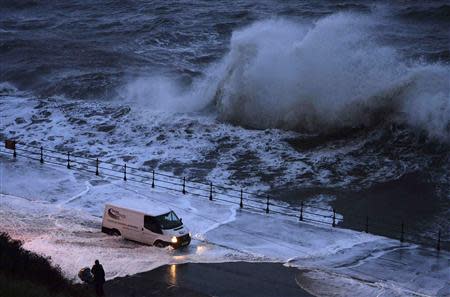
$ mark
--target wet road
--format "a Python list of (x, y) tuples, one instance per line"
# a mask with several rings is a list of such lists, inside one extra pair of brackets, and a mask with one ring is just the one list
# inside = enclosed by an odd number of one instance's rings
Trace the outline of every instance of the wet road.
[(203, 296), (236, 297), (260, 296), (269, 297), (274, 296), (295, 297), (312, 296), (296, 284), (295, 277), (299, 270), (274, 263), (257, 263), (235, 262), (233, 263), (195, 264), (165, 265), (154, 270), (123, 278), (118, 278), (108, 282), (105, 288), (113, 294), (121, 293), (125, 287), (132, 288), (124, 296)]

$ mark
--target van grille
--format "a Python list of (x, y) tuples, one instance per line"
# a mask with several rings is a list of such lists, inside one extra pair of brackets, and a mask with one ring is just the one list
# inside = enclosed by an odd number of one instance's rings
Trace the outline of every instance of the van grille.
[(178, 237), (178, 240), (181, 242), (185, 242), (190, 240), (190, 238), (189, 234), (185, 234), (185, 235)]

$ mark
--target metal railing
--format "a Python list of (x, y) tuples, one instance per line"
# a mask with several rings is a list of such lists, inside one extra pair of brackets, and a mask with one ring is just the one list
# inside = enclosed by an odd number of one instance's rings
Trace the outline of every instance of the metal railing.
[(273, 213), (289, 217), (293, 217), (301, 221), (329, 225), (333, 227), (341, 227), (378, 235), (386, 236), (404, 242), (408, 242), (433, 247), (439, 250), (443, 249), (450, 250), (450, 238), (443, 238), (441, 231), (437, 230), (435, 236), (426, 236), (407, 228), (403, 220), (399, 218), (395, 221), (389, 222), (378, 220), (372, 217), (356, 215), (342, 217), (332, 208), (328, 208), (301, 201), (299, 206), (292, 206), (277, 200), (272, 196), (254, 192), (246, 191), (242, 188), (237, 188), (232, 186), (215, 184), (211, 181), (203, 181), (190, 180), (186, 178), (152, 170), (147, 170), (130, 166), (126, 163), (120, 164), (103, 160), (68, 151), (61, 151), (45, 148), (43, 146), (26, 144), (12, 140), (5, 140), (5, 147), (0, 149), (0, 153), (12, 155), (14, 159), (20, 157), (38, 161), (42, 164), (49, 164), (66, 167), (71, 170), (79, 170), (105, 178), (122, 179), (127, 182), (133, 182), (146, 185), (151, 188), (160, 188), (171, 191), (177, 191), (184, 195), (189, 194), (210, 201), (218, 201), (225, 203), (237, 205), (241, 209), (269, 214)]

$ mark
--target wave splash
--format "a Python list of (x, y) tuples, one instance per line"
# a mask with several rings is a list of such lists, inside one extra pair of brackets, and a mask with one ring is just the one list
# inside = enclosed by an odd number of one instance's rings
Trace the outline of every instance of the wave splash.
[(230, 44), (230, 51), (220, 62), (213, 65), (206, 71), (206, 77), (196, 81), (188, 91), (182, 91), (167, 79), (149, 79), (134, 83), (128, 88), (134, 96), (150, 98), (152, 107), (161, 107), (165, 110), (185, 111), (201, 109), (214, 103), (221, 120), (253, 129), (277, 128), (312, 133), (333, 133), (346, 128), (367, 127), (383, 122), (394, 121), (427, 131), (430, 136), (442, 140), (450, 140), (450, 69), (448, 65), (404, 62), (401, 57), (393, 48), (379, 44), (373, 31), (377, 24), (373, 17), (344, 13), (340, 13), (320, 19), (312, 25), (297, 23), (281, 19), (261, 21), (233, 33)]
[(369, 126), (388, 117), (404, 121), (411, 125), (427, 130), (432, 136), (448, 138), (450, 131), (450, 72), (448, 67), (441, 65), (406, 65), (392, 48), (378, 45), (370, 32), (373, 23), (369, 18), (345, 14), (338, 14), (319, 20), (314, 26), (310, 27), (282, 20), (273, 20), (256, 23), (245, 29), (234, 34), (231, 40), (231, 49), (220, 68), (221, 74), (214, 75), (221, 77), (214, 95), (222, 119), (238, 124), (254, 128), (278, 128), (310, 132), (327, 133), (347, 127)]

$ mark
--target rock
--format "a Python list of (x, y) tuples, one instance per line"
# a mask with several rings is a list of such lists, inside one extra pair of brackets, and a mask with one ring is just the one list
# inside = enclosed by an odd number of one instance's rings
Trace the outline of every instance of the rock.
[(73, 124), (83, 125), (87, 124), (87, 121), (83, 119), (75, 118), (70, 117), (68, 121)]
[(148, 160), (143, 163), (143, 166), (151, 168), (156, 168), (157, 164), (158, 166), (159, 161), (156, 159), (152, 159), (154, 160)]
[(23, 119), (23, 118), (19, 117), (15, 119), (16, 124), (22, 124), (27, 122)]
[(123, 156), (121, 157), (124, 162), (127, 162), (136, 158), (133, 156)]
[(110, 125), (102, 124), (104, 125), (99, 125), (96, 127), (98, 131), (103, 132), (109, 132), (115, 129), (116, 126), (114, 125)]
[(124, 107), (120, 109), (114, 113), (112, 115), (113, 118), (118, 118), (123, 116), (127, 114), (131, 111), (131, 108), (127, 106), (128, 107)]

